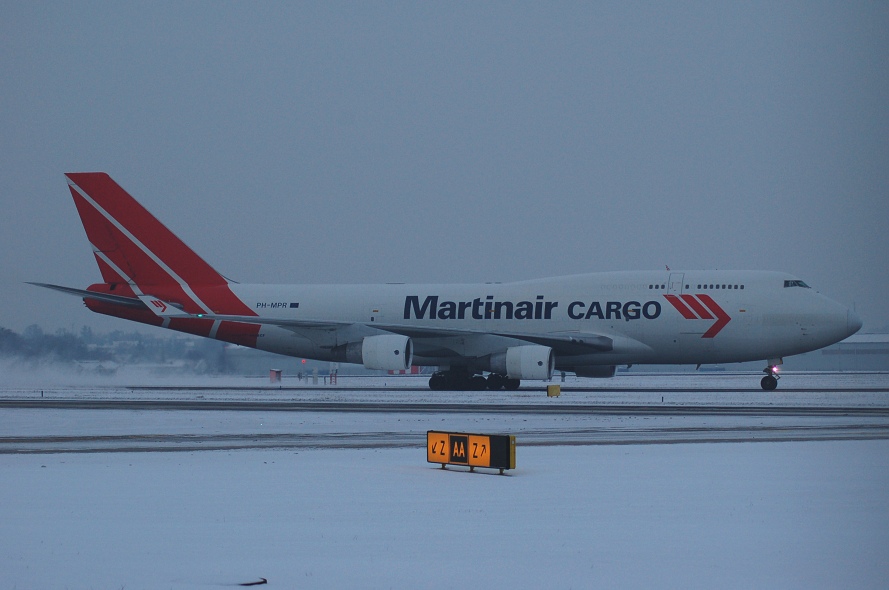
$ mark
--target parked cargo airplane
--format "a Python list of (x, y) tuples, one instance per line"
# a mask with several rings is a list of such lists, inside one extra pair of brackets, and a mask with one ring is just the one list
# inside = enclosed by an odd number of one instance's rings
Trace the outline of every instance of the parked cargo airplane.
[(598, 273), (498, 284), (268, 285), (235, 283), (214, 270), (105, 173), (69, 173), (68, 184), (104, 280), (84, 290), (40, 283), (35, 284), (82, 297), (87, 307), (95, 312), (296, 357), (361, 364), (370, 369), (404, 370), (413, 365), (440, 367), (429, 380), (431, 389), (516, 389), (521, 380), (549, 380), (556, 369), (588, 377), (613, 377), (617, 365), (650, 364), (701, 364), (767, 360), (761, 387), (769, 391), (777, 387), (777, 369), (784, 357), (826, 347), (856, 332), (862, 325), (855, 313), (811, 289), (801, 280), (785, 273), (762, 271), (663, 271)]

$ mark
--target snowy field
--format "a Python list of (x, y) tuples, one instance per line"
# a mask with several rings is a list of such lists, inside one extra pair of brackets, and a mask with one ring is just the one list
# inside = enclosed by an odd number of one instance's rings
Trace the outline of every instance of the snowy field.
[(889, 441), (847, 442), (703, 444), (519, 448), (517, 471), (508, 476), (442, 470), (426, 464), (423, 449), (271, 451), (0, 456), (5, 484), (0, 492), (3, 528), (0, 564), (6, 588), (222, 588), (267, 577), (269, 588), (447, 588), (456, 584), (476, 588), (644, 588), (886, 588), (889, 568)]
[[(322, 436), (390, 433), (408, 437), (396, 448), (337, 448), (321, 446), (168, 452), (1, 453), (3, 484), (0, 494), (0, 572), (4, 588), (228, 588), (266, 578), (270, 588), (448, 588), (456, 584), (476, 588), (885, 588), (889, 579), (889, 439), (677, 444), (558, 444), (517, 447), (517, 469), (504, 476), (428, 465), (423, 447), (409, 438), (431, 428), (493, 432), (551, 432), (563, 427), (637, 428), (650, 424), (725, 425), (719, 417), (611, 417), (478, 414), (320, 413), (15, 409), (0, 408), (0, 434), (4, 437), (221, 433), (304, 433)], [(735, 393), (735, 376), (664, 376), (656, 385), (650, 376), (592, 382), (606, 391), (569, 392), (550, 400), (539, 392), (445, 394), (447, 400), (520, 403), (656, 403), (672, 395), (672, 404), (806, 404), (805, 391)], [(267, 389), (267, 380), (213, 392), (211, 382), (179, 383), (197, 389), (135, 390), (133, 383), (12, 385), (0, 389), (0, 399), (33, 399), (40, 394), (62, 398), (170, 398), (349, 399), (421, 402), (431, 394), (391, 384), (370, 392), (315, 389)], [(887, 376), (800, 375), (794, 386), (810, 389), (808, 401), (821, 406), (887, 408)], [(788, 417), (790, 423), (844, 418)], [(727, 424), (740, 424), (745, 418), (729, 417)]]

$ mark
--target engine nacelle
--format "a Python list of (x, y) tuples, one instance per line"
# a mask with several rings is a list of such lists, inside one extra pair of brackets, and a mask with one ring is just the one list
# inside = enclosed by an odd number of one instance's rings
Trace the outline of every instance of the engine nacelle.
[(332, 356), (337, 361), (358, 364), (363, 364), (367, 369), (400, 371), (409, 369), (412, 362), (412, 343), (409, 337), (394, 334), (365, 337), (361, 342), (354, 342), (339, 346), (333, 349)]
[(549, 380), (552, 376), (555, 364), (555, 359), (551, 348), (539, 345), (509, 347), (505, 353), (497, 353), (492, 355), (490, 361), (491, 371), (515, 379), (540, 380)]
[(367, 337), (362, 340), (362, 360), (365, 367), (369, 369), (394, 370), (406, 370), (410, 368), (412, 361), (412, 342), (410, 338), (402, 335), (392, 334)]
[(578, 377), (605, 378), (609, 378), (614, 377), (616, 370), (616, 365), (589, 365), (585, 366), (578, 366), (574, 368), (574, 371)]

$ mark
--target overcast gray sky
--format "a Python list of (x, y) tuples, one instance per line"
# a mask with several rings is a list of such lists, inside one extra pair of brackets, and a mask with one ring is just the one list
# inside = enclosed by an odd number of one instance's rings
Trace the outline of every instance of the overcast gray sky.
[(77, 299), (23, 284), (30, 280), (85, 287), (100, 278), (62, 174), (69, 171), (106, 171), (217, 269), (240, 282), (455, 282), (502, 281), (617, 269), (773, 269), (794, 273), (828, 296), (858, 309), (868, 330), (887, 326), (889, 284), (889, 6), (886, 2), (620, 3), (198, 3), (2, 3), (0, 10), (0, 142), (3, 167), (0, 255), (2, 262), (0, 326), (20, 330), (35, 322), (45, 328), (129, 329), (136, 325), (87, 312)]

